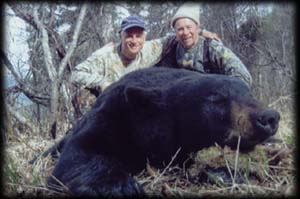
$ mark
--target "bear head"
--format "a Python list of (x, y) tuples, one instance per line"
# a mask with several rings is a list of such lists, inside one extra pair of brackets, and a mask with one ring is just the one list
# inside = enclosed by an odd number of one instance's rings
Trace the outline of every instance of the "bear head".
[(261, 104), (255, 99), (247, 85), (237, 78), (221, 75), (206, 74), (204, 75), (187, 72), (186, 75), (179, 76), (173, 80), (170, 84), (157, 87), (145, 88), (138, 84), (133, 87), (129, 86), (125, 90), (125, 96), (127, 100), (134, 108), (134, 116), (139, 118), (148, 117), (140, 120), (139, 123), (133, 122), (135, 126), (150, 126), (144, 125), (143, 120), (147, 120), (147, 123), (151, 123), (151, 115), (160, 118), (160, 126), (168, 125), (168, 129), (172, 128), (173, 135), (177, 141), (178, 146), (182, 146), (189, 151), (193, 151), (213, 145), (216, 143), (222, 146), (227, 145), (234, 149), (236, 148), (240, 138), (239, 148), (243, 153), (253, 149), (256, 145), (264, 141), (275, 134), (278, 128), (280, 116), (277, 111), (263, 108)]

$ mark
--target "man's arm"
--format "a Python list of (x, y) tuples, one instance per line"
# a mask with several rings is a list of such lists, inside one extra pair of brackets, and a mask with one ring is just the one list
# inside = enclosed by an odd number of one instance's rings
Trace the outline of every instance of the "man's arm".
[(212, 62), (219, 67), (223, 69), (225, 74), (228, 75), (240, 78), (243, 82), (244, 81), (250, 88), (252, 84), (252, 78), (249, 72), (246, 67), (238, 57), (229, 49), (222, 44), (218, 42), (214, 41), (211, 41), (209, 47), (209, 58), (211, 62)]
[(101, 55), (101, 49), (95, 52), (83, 62), (76, 66), (72, 72), (71, 79), (72, 83), (73, 83), (77, 86), (89, 88), (94, 88), (99, 89), (103, 84), (105, 80), (105, 65)]

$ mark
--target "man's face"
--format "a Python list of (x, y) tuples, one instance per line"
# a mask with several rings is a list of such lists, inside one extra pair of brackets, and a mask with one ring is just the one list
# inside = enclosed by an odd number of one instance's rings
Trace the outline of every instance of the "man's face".
[(145, 40), (145, 33), (143, 29), (136, 27), (132, 27), (134, 28), (129, 28), (129, 29), (123, 32), (121, 32), (121, 40), (122, 44), (121, 49), (123, 55), (130, 59), (134, 59), (139, 52), (142, 48), (144, 44)]
[(174, 28), (176, 33), (176, 39), (182, 44), (185, 49), (189, 49), (191, 48), (197, 43), (198, 39), (199, 29), (199, 25), (197, 24), (192, 20), (188, 18), (178, 18), (180, 19), (176, 20)]

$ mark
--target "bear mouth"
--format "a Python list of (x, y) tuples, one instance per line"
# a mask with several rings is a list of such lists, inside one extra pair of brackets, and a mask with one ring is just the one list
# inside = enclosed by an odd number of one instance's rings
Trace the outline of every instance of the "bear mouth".
[[(252, 136), (248, 137), (243, 137), (241, 134), (234, 131), (228, 131), (225, 137), (227, 137), (226, 138), (223, 144), (228, 146), (233, 150), (237, 150), (238, 147), (239, 149), (239, 151), (243, 153), (247, 153), (253, 150), (257, 144), (262, 143), (267, 138), (256, 137)], [(239, 141), (239, 137), (240, 139), (240, 144)]]
[(225, 143), (225, 145), (229, 146), (231, 150), (237, 150), (238, 147), (239, 149), (239, 151), (243, 153), (247, 153), (253, 150), (254, 150), (254, 149), (257, 144), (258, 143), (254, 141), (250, 141), (243, 138), (240, 139), (240, 144), (238, 144), (239, 140), (238, 142), (239, 138), (237, 137), (233, 137), (235, 138), (232, 138)]

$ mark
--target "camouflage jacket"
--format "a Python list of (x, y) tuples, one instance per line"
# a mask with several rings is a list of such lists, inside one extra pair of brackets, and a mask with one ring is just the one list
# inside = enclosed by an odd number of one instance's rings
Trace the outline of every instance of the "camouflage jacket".
[(130, 72), (138, 69), (150, 67), (156, 64), (156, 66), (162, 66), (193, 69), (205, 73), (216, 73), (225, 74), (238, 77), (244, 81), (250, 87), (252, 83), (252, 79), (250, 74), (244, 65), (236, 55), (222, 44), (216, 41), (206, 40), (200, 35), (196, 47), (190, 50), (185, 50), (178, 41), (177, 43), (174, 35), (170, 35), (159, 39), (146, 41), (142, 49), (137, 56), (136, 59), (126, 66), (123, 63), (120, 56), (120, 45), (103, 47), (95, 52), (83, 62), (75, 67), (72, 73), (71, 81), (76, 85), (88, 88), (105, 88), (112, 83), (116, 81), (126, 74)]
[(199, 39), (195, 47), (192, 49), (187, 50), (183, 48), (181, 44), (175, 40), (173, 40), (172, 45), (168, 46), (168, 47), (162, 56), (162, 60), (156, 66), (165, 66), (179, 68), (185, 68), (195, 70), (202, 73), (212, 73), (223, 74), (237, 77), (244, 81), (250, 88), (252, 84), (252, 78), (249, 72), (245, 66), (241, 61), (231, 50), (227, 48), (221, 43), (213, 40), (206, 39), (199, 35)]
[(130, 72), (138, 69), (145, 68), (155, 65), (161, 58), (162, 52), (164, 48), (167, 48), (168, 42), (171, 38), (174, 38), (174, 36), (167, 36), (162, 38), (154, 40), (146, 41), (142, 49), (138, 54), (136, 58), (126, 66), (123, 63), (120, 54), (120, 44), (111, 46), (104, 47), (96, 51), (89, 57), (84, 61), (75, 67), (72, 73), (71, 80), (75, 85), (84, 87), (89, 88), (104, 89), (112, 83), (116, 81), (126, 74)]

